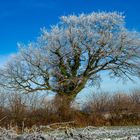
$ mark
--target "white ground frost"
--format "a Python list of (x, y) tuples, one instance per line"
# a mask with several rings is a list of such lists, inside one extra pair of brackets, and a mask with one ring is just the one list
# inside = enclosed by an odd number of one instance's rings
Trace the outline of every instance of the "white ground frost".
[(0, 128), (0, 140), (140, 140), (140, 127), (136, 126), (138, 127), (96, 127), (89, 126), (89, 127), (76, 129), (74, 128), (66, 128), (62, 130), (59, 128), (52, 131), (47, 131), (35, 130), (32, 132), (27, 132), (19, 135), (13, 130), (7, 130), (3, 128)]

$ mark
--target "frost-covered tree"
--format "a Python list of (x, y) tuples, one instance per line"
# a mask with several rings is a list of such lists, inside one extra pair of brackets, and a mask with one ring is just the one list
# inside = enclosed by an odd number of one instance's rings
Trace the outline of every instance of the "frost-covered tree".
[(45, 90), (55, 92), (58, 96), (62, 97), (64, 96), (69, 98), (69, 101), (72, 101), (81, 90), (88, 84), (95, 85), (100, 78), (100, 72), (104, 71), (108, 71), (111, 76), (115, 76), (121, 78), (127, 78), (131, 79), (131, 76), (136, 76), (139, 70), (140, 54), (140, 36), (138, 32), (134, 31), (130, 31), (125, 27), (124, 18), (122, 14), (114, 12), (98, 12), (100, 13), (82, 14), (78, 16), (73, 15), (67, 16), (63, 16), (60, 21), (56, 26), (52, 26), (50, 30), (43, 29), (42, 35), (38, 39), (36, 42), (25, 45), (20, 45), (20, 49), (18, 54), (3, 68), (1, 69), (0, 84), (5, 87), (22, 91), (27, 93), (41, 91)]

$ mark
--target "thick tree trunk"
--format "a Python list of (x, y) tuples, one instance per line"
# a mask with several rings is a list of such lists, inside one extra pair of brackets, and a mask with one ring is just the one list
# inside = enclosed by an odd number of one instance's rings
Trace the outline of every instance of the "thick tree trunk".
[(73, 121), (73, 116), (74, 110), (71, 106), (73, 101), (74, 101), (75, 97), (66, 95), (59, 95), (59, 94), (55, 96), (54, 102), (57, 113), (55, 114), (57, 114), (60, 121)]
[(60, 105), (65, 107), (66, 109), (66, 107), (69, 108), (70, 108), (72, 103), (74, 100), (76, 96), (74, 95), (65, 95), (57, 94), (55, 97), (54, 101), (58, 104), (58, 107)]
[(88, 79), (89, 78), (84, 78), (80, 81), (79, 81), (78, 85), (76, 85), (74, 89), (70, 92), (69, 93), (66, 89), (65, 93), (62, 89), (62, 92), (60, 89), (57, 93), (54, 99), (54, 103), (57, 111), (57, 115), (58, 113), (60, 117), (61, 116), (60, 118), (63, 120), (67, 120), (68, 121), (70, 120), (70, 116), (72, 116), (72, 112), (74, 112), (74, 109), (72, 108), (72, 104), (75, 99), (77, 95), (84, 87)]

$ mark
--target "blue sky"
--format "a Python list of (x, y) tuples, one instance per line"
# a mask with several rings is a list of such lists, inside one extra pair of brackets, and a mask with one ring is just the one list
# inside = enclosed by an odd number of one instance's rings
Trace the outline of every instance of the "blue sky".
[[(126, 26), (130, 29), (135, 29), (139, 31), (140, 31), (140, 0), (84, 0), (0, 0), (0, 65), (1, 65), (6, 61), (9, 56), (10, 55), (17, 52), (17, 45), (16, 47), (17, 42), (21, 42), (28, 43), (28, 42), (36, 39), (40, 34), (40, 28), (44, 27), (44, 26), (49, 29), (50, 25), (55, 24), (59, 21), (59, 17), (65, 15), (73, 14), (73, 13), (77, 14), (82, 13), (90, 13), (94, 11), (116, 11), (123, 12), (126, 17)], [(140, 86), (140, 80), (135, 80), (138, 82), (134, 84), (133, 85), (130, 81), (129, 83), (124, 85), (120, 82), (110, 81), (107, 76), (104, 76), (103, 85), (102, 83), (102, 88), (107, 90), (114, 86), (114, 90), (118, 89), (127, 90), (131, 88), (138, 87)]]

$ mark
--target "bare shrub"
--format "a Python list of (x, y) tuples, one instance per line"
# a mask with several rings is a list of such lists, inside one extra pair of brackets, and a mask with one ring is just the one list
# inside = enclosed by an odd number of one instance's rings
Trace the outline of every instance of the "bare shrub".
[(61, 96), (50, 99), (48, 98), (47, 94), (39, 95), (41, 94), (25, 94), (9, 93), (5, 94), (4, 92), (0, 94), (0, 126), (8, 128), (12, 126), (16, 126), (20, 131), (27, 127), (30, 128), (35, 125), (37, 126), (44, 125), (52, 124), (53, 123), (74, 121), (73, 126), (84, 127), (88, 125), (117, 125), (140, 124), (140, 94), (139, 90), (133, 90), (130, 94), (126, 94), (120, 92), (113, 94), (103, 92), (99, 93), (94, 93), (90, 96), (85, 104), (83, 104), (82, 108), (75, 106), (71, 103), (69, 107), (69, 101), (67, 97), (66, 98)]

